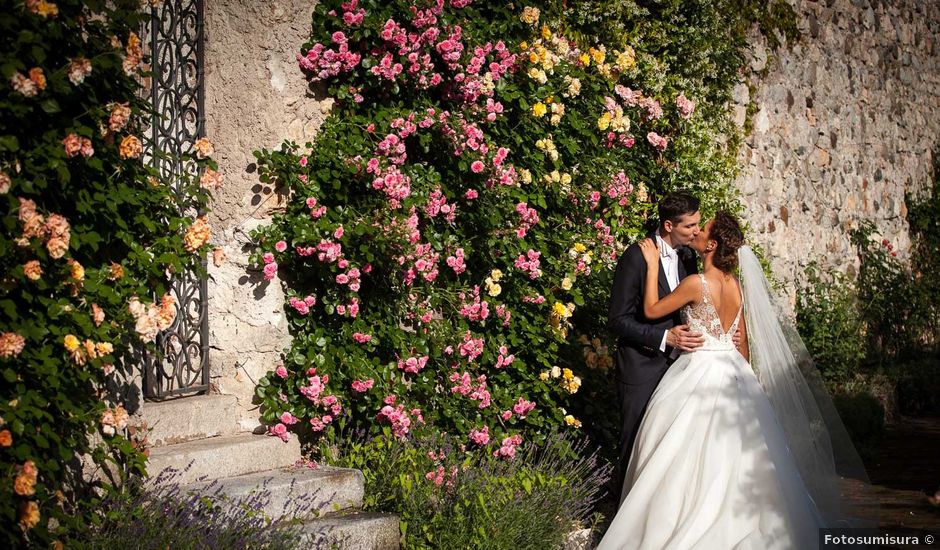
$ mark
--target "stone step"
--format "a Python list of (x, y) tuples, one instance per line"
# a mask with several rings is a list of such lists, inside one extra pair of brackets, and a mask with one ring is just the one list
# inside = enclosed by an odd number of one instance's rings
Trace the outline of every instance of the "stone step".
[(183, 491), (209, 496), (222, 493), (237, 502), (250, 498), (253, 508), (262, 510), (268, 518), (279, 518), (286, 515), (292, 517), (298, 514), (314, 517), (361, 507), (364, 493), (364, 477), (360, 470), (322, 466), (315, 469), (301, 467), (282, 470), (270, 470), (207, 482), (199, 482), (182, 487)]
[(350, 514), (324, 517), (306, 522), (303, 526), (304, 540), (305, 545), (314, 548), (324, 547), (345, 550), (398, 550), (400, 546), (400, 532), (399, 519), (396, 515), (364, 512)]
[(295, 437), (286, 443), (276, 437), (246, 433), (232, 436), (203, 439), (151, 449), (148, 465), (148, 472), (153, 480), (168, 468), (173, 468), (179, 472), (171, 479), (176, 483), (183, 485), (199, 481), (209, 481), (274, 469), (284, 468), (293, 464), (301, 457), (299, 440)]
[(237, 427), (235, 420), (237, 398), (233, 395), (212, 394), (181, 398), (160, 402), (145, 402), (141, 408), (141, 417), (148, 427), (148, 441), (152, 447), (158, 447), (211, 437), (235, 435)]

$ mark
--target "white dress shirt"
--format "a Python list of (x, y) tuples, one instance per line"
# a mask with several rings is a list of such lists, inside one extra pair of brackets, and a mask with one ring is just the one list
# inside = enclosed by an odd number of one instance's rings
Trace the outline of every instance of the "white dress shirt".
[[(655, 235), (657, 244), (660, 250), (660, 260), (671, 292), (679, 285), (678, 258), (677, 251), (664, 241), (657, 230)], [(664, 332), (660, 347), (660, 351), (665, 352), (668, 332), (668, 330)]]

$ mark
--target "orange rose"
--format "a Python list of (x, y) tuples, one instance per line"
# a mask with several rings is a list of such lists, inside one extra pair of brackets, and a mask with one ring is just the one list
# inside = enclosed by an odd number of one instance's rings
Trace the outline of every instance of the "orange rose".
[(98, 305), (93, 303), (92, 306), (93, 316), (93, 320), (96, 326), (100, 327), (105, 318), (105, 313), (103, 309)]
[(142, 152), (142, 142), (135, 136), (125, 136), (121, 142), (119, 149), (121, 157), (125, 159), (135, 159), (139, 157)]
[(0, 358), (10, 358), (19, 355), (25, 347), (25, 339), (19, 334), (12, 332), (8, 332), (0, 334)]
[(184, 242), (186, 250), (192, 253), (197, 250), (210, 239), (210, 228), (205, 216), (200, 216), (187, 230), (184, 236)]
[(47, 249), (50, 255), (54, 259), (58, 259), (62, 257), (68, 249), (69, 245), (69, 241), (66, 239), (54, 237), (49, 240), (46, 244)]
[(194, 149), (196, 153), (197, 158), (202, 159), (212, 155), (214, 152), (214, 148), (211, 142), (206, 138), (199, 138), (194, 144)]
[(5, 430), (0, 431), (0, 446), (5, 447), (10, 447), (12, 444), (12, 435), (9, 430), (3, 429)]
[(20, 507), (20, 511), (19, 524), (24, 530), (28, 530), (36, 526), (40, 519), (40, 513), (38, 505), (35, 501), (29, 501), (24, 503)]
[(41, 91), (45, 89), (47, 85), (47, 81), (42, 69), (38, 67), (29, 70), (29, 77), (31, 81), (35, 84), (37, 88)]
[(64, 149), (68, 157), (73, 157), (79, 154), (82, 148), (82, 142), (80, 137), (74, 133), (69, 133), (63, 140)]
[(222, 187), (224, 179), (220, 173), (208, 167), (200, 178), (200, 184), (203, 188), (214, 189), (218, 189)]
[(110, 114), (108, 127), (112, 131), (116, 132), (122, 130), (131, 116), (132, 112), (127, 102), (120, 104), (115, 104), (112, 109)]
[(32, 281), (36, 281), (40, 279), (42, 275), (42, 270), (40, 264), (38, 260), (32, 260), (25, 263), (23, 267), (24, 273), (27, 278)]
[(18, 495), (25, 496), (30, 496), (35, 494), (35, 486), (38, 475), (38, 470), (33, 462), (28, 460), (23, 465), (19, 467), (19, 472), (14, 481), (14, 490)]

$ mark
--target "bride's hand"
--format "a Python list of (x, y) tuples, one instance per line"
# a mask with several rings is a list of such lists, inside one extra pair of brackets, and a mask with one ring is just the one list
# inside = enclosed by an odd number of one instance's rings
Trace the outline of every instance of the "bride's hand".
[(658, 265), (660, 256), (660, 252), (656, 242), (652, 239), (646, 238), (639, 243), (643, 256), (647, 263), (650, 267)]

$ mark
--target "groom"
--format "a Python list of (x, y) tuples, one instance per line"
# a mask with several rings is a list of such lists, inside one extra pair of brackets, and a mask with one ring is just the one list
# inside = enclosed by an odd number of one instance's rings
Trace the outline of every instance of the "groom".
[[(678, 313), (659, 319), (647, 319), (643, 313), (643, 296), (647, 267), (639, 246), (635, 243), (626, 249), (618, 261), (609, 310), (609, 324), (618, 339), (616, 360), (618, 377), (618, 392), (621, 404), (622, 423), (616, 483), (616, 490), (621, 492), (630, 455), (640, 422), (653, 392), (669, 366), (681, 351), (692, 351), (704, 343), (704, 336), (681, 324)], [(661, 251), (658, 282), (659, 298), (664, 297), (674, 289), (684, 277), (697, 272), (695, 253), (686, 247), (700, 233), (699, 199), (684, 191), (678, 191), (665, 196), (658, 204), (659, 228), (647, 236), (655, 239)]]

